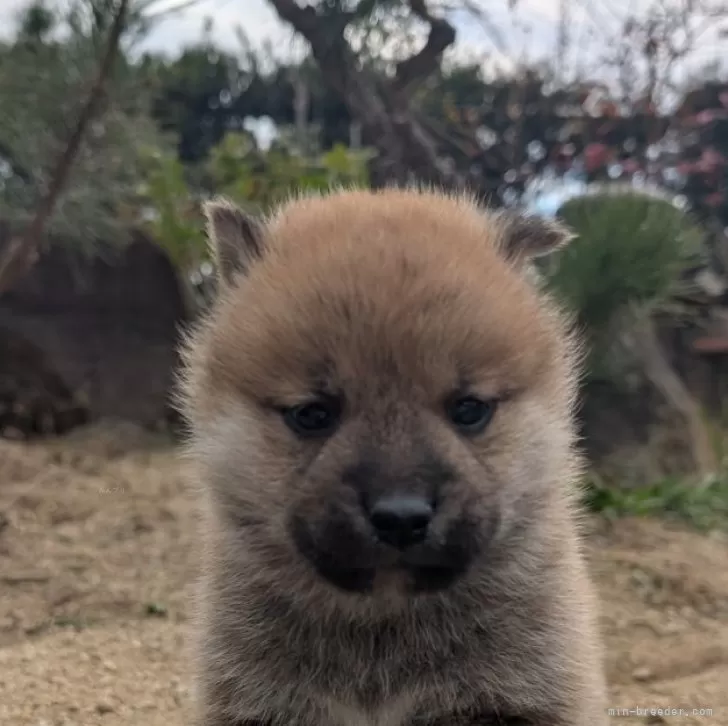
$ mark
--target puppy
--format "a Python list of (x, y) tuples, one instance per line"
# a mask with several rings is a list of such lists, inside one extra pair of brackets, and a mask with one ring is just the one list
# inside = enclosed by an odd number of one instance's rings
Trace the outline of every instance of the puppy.
[(527, 275), (529, 260), (568, 243), (570, 235), (556, 224), (510, 213), (485, 211), (469, 198), (426, 191), (390, 189), (378, 192), (353, 190), (291, 201), (266, 221), (251, 217), (223, 200), (206, 205), (209, 235), (219, 269), (220, 295), (212, 311), (188, 338), (181, 403), (190, 427), (189, 453), (200, 502), (202, 573), (195, 615), (196, 726), (596, 726), (606, 723), (605, 690), (593, 595), (581, 554), (575, 481), (579, 473), (573, 418), (579, 351), (568, 321)]

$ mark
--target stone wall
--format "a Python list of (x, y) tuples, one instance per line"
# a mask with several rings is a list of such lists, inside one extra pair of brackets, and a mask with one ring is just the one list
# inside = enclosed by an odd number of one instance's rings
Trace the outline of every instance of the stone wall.
[(131, 243), (122, 250), (103, 249), (100, 255), (92, 258), (67, 251), (67, 247), (55, 246), (46, 251), (29, 275), (11, 292), (0, 298), (0, 327), (21, 335), (42, 351), (48, 364), (53, 367), (71, 390), (84, 396), (92, 417), (113, 417), (132, 420), (143, 425), (156, 425), (166, 417), (176, 358), (175, 349), (179, 327), (184, 321), (184, 307), (173, 266), (163, 251), (141, 235), (136, 235)]

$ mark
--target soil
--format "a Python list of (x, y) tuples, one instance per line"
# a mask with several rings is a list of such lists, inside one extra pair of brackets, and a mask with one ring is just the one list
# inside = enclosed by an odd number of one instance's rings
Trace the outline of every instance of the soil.
[[(188, 697), (185, 649), (187, 599), (191, 576), (194, 511), (184, 486), (180, 459), (170, 443), (127, 426), (107, 425), (78, 431), (50, 442), (25, 443), (0, 441), (0, 724), (11, 726), (169, 726), (184, 725)], [(656, 520), (624, 519), (611, 523), (596, 517), (589, 544), (592, 570), (602, 596), (602, 624), (608, 650), (607, 663), (611, 691), (609, 708), (626, 710), (615, 713), (612, 723), (710, 725), (728, 724), (728, 539), (721, 533), (703, 534)], [(683, 713), (660, 713), (656, 709), (683, 709)]]

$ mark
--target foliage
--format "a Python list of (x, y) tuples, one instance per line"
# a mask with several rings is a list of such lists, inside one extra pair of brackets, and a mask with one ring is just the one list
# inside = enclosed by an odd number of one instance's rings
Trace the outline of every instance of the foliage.
[(255, 80), (256, 75), (243, 69), (238, 58), (221, 52), (208, 43), (186, 49), (176, 61), (170, 63), (148, 56), (144, 60), (144, 70), (155, 82), (157, 89), (153, 112), (161, 128), (175, 133), (179, 140), (178, 152), (182, 161), (188, 163), (201, 161), (213, 146), (220, 142), (228, 128), (242, 128), (242, 121), (248, 110), (240, 106), (241, 97)]
[[(468, 173), (469, 182), (496, 202), (514, 203), (537, 174), (579, 174), (585, 179), (650, 179), (685, 196), (700, 217), (715, 215), (728, 226), (728, 85), (712, 81), (687, 93), (673, 117), (660, 116), (654, 107), (622, 106), (602, 83), (586, 82), (556, 85), (547, 66), (485, 75), (481, 64), (441, 66), (416, 91), (411, 101), (423, 129), (434, 141), (440, 161)], [(258, 149), (243, 149), (245, 118), (268, 116), (281, 128), (297, 120), (297, 87), (305, 96), (304, 122), (318, 133), (320, 149), (348, 143), (352, 118), (340, 93), (325, 82), (321, 69), (308, 57), (299, 62), (265, 64), (240, 33), (240, 49), (223, 51), (214, 45), (209, 31), (174, 59), (150, 53), (133, 62), (129, 55), (119, 63), (109, 103), (111, 111), (85, 145), (69, 191), (50, 230), (80, 240), (121, 237), (123, 230), (116, 211), (132, 207), (136, 187), (149, 166), (148, 154), (137, 155), (136, 148), (163, 148), (159, 131), (173, 135), (182, 167), (168, 173), (189, 178), (201, 169), (208, 189), (215, 189), (218, 180), (233, 195), (267, 204), (294, 182), (318, 189), (330, 175), (324, 159), (315, 161), (293, 154), (289, 144), (274, 148), (263, 162)], [(40, 0), (27, 12), (16, 40), (0, 48), (0, 170), (0, 215), (24, 222), (46, 180), (44, 174), (59, 145), (65, 140), (82, 88), (93, 71), (112, 0), (70, 0), (67, 12)], [(328, 0), (314, 3), (322, 23), (339, 23), (343, 11), (353, 12), (349, 41), (353, 50), (373, 75), (393, 73), (393, 63), (413, 50), (400, 43), (392, 52), (378, 52), (396, 40), (420, 35), (427, 24), (413, 18), (404, 0)], [(141, 10), (151, 0), (135, 0), (135, 34), (144, 34)], [(242, 164), (240, 175), (226, 168), (223, 156)], [(337, 176), (358, 177), (358, 172), (339, 171)], [(415, 23), (411, 28), (398, 22), (405, 16)], [(68, 34), (55, 32), (63, 22)], [(364, 144), (377, 142), (365, 135)]]
[(633, 308), (652, 308), (667, 300), (679, 290), (682, 273), (699, 256), (703, 234), (683, 212), (666, 199), (627, 190), (618, 190), (579, 197), (566, 202), (558, 214), (578, 236), (565, 249), (546, 262), (544, 270), (548, 285), (567, 306), (576, 312), (581, 323), (596, 340), (606, 333), (621, 314)]
[(188, 172), (179, 159), (170, 154), (153, 149), (145, 153), (147, 182), (140, 187), (143, 198), (151, 207), (147, 225), (154, 238), (166, 249), (181, 268), (191, 272), (205, 259), (207, 253), (199, 200), (210, 194), (223, 195), (242, 204), (266, 209), (298, 190), (321, 190), (338, 185), (366, 185), (368, 151), (351, 151), (340, 144), (314, 157), (304, 157), (293, 153), (283, 144), (276, 144), (268, 152), (258, 148), (253, 138), (249, 134), (230, 132), (211, 151), (210, 158), (200, 171), (201, 180), (196, 188)]
[[(624, 103), (604, 84), (587, 80), (557, 84), (548, 64), (520, 66), (516, 72), (486, 75), (480, 62), (470, 65), (440, 66), (411, 99), (424, 130), (433, 137), (439, 159), (469, 173), (471, 184), (497, 202), (514, 203), (534, 177), (544, 172), (557, 175), (576, 174), (587, 180), (648, 180), (684, 195), (700, 216), (717, 215), (728, 227), (728, 84), (703, 80), (684, 96), (675, 114), (662, 115), (653, 104)], [(247, 117), (269, 116), (276, 124), (289, 125), (296, 119), (296, 85), (302, 83), (307, 97), (306, 124), (319, 129), (322, 148), (348, 142), (352, 118), (341, 94), (325, 82), (321, 71), (309, 56), (299, 63), (275, 63), (268, 69), (244, 42), (240, 53), (220, 51), (207, 36), (172, 61), (148, 55), (142, 63), (156, 88), (154, 116), (161, 128), (179, 136), (179, 155), (186, 164), (203, 162), (228, 130), (240, 131)], [(405, 1), (339, 2), (315, 3), (320, 23), (336, 24), (345, 10), (353, 12), (349, 41), (359, 60), (376, 76), (392, 74), (392, 61), (411, 50), (402, 42), (411, 32), (398, 19), (410, 16)], [(398, 48), (384, 53), (393, 38)], [(364, 137), (364, 143), (372, 145), (379, 139)]]
[(320, 70), (307, 58), (297, 64), (276, 63), (273, 68), (263, 68), (259, 58), (247, 49), (247, 41), (243, 35), (244, 51), (240, 54), (224, 53), (207, 39), (185, 49), (175, 61), (146, 54), (142, 60), (140, 69), (150, 80), (155, 89), (153, 115), (162, 130), (174, 133), (178, 140), (178, 155), (185, 164), (202, 163), (208, 158), (211, 148), (219, 143), (228, 131), (243, 130), (246, 118), (270, 117), (277, 125), (289, 125), (295, 121), (295, 84), (303, 81), (308, 98), (307, 124), (319, 130), (321, 147), (327, 148), (338, 142), (348, 142), (351, 118), (341, 98), (322, 81)]
[(276, 144), (267, 152), (260, 151), (248, 134), (229, 133), (211, 153), (208, 170), (216, 191), (232, 198), (267, 208), (298, 190), (324, 190), (332, 186), (367, 185), (367, 162), (370, 156), (369, 152), (349, 150), (340, 144), (317, 156), (309, 158), (293, 153), (285, 144)]
[[(89, 83), (98, 71), (98, 33), (94, 27), (79, 21), (79, 9), (84, 3), (80, 0), (70, 5), (67, 16), (43, 15), (35, 8), (22, 26), (24, 33), (16, 43), (0, 48), (0, 218), (18, 226), (27, 224), (48, 181), (51, 166), (67, 143)], [(100, 240), (118, 242), (125, 240), (127, 221), (121, 218), (119, 210), (131, 205), (142, 171), (137, 151), (140, 144), (162, 145), (163, 141), (146, 110), (144, 93), (127, 67), (122, 67), (112, 87), (107, 90), (103, 117), (93, 122), (71, 170), (69, 186), (60, 199), (48, 226), (48, 233), (88, 249)], [(63, 23), (69, 35), (60, 40), (52, 40), (48, 23)]]
[(675, 180), (681, 191), (691, 202), (696, 211), (704, 218), (715, 216), (724, 226), (728, 226), (728, 83), (710, 81), (687, 93), (677, 113), (680, 157), (677, 161)]
[(170, 153), (165, 153), (157, 149), (149, 149), (144, 152), (145, 168), (145, 181), (138, 190), (144, 201), (149, 205), (146, 216), (145, 223), (151, 235), (166, 251), (181, 270), (191, 270), (206, 257), (206, 248), (199, 206), (190, 191), (186, 177), (184, 166), (178, 158)]
[(600, 116), (601, 131), (587, 139), (580, 156), (574, 157), (574, 164), (580, 165), (586, 179), (593, 181), (618, 179), (624, 182), (652, 183), (684, 196), (693, 211), (703, 219), (715, 218), (724, 226), (728, 225), (728, 82), (707, 81), (685, 94), (675, 113), (670, 116), (659, 116), (654, 109), (629, 115), (616, 115), (608, 120)]
[(601, 484), (595, 476), (591, 478), (585, 491), (585, 503), (593, 511), (599, 512), (610, 518), (626, 516), (664, 516), (688, 523), (702, 530), (720, 529), (728, 530), (728, 478), (725, 474), (697, 487), (694, 482), (687, 482), (678, 478), (668, 478), (646, 486), (627, 490)]
[(548, 68), (523, 68), (511, 75), (485, 76), (478, 65), (442, 69), (430, 79), (417, 98), (427, 124), (437, 136), (441, 151), (465, 169), (474, 164), (484, 188), (497, 192), (495, 198), (512, 204), (535, 177), (544, 174), (556, 178), (571, 177), (587, 182), (650, 183), (685, 197), (690, 207), (701, 219), (717, 218), (723, 227), (728, 226), (728, 81), (699, 78), (676, 100), (674, 113), (662, 113), (652, 104), (625, 104), (605, 84), (585, 81), (555, 85)]

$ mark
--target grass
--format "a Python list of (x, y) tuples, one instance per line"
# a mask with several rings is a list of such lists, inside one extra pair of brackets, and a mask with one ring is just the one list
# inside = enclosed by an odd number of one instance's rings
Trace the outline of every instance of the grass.
[(80, 616), (59, 616), (53, 619), (53, 623), (56, 627), (67, 628), (72, 628), (78, 632), (83, 630), (93, 624), (93, 620)]
[(147, 616), (158, 617), (165, 617), (168, 615), (168, 611), (165, 605), (155, 602), (151, 602), (146, 604), (145, 609), (145, 613)]
[(586, 505), (591, 510), (611, 519), (626, 516), (651, 516), (664, 517), (688, 524), (702, 531), (719, 530), (728, 531), (728, 476), (724, 475), (701, 485), (689, 483), (684, 480), (668, 478), (640, 488), (625, 490), (604, 486), (596, 476), (589, 479), (585, 494)]

